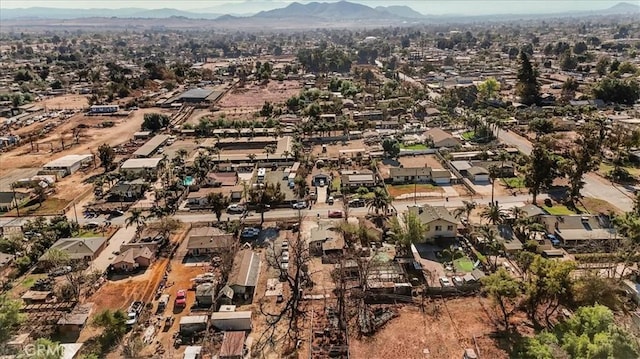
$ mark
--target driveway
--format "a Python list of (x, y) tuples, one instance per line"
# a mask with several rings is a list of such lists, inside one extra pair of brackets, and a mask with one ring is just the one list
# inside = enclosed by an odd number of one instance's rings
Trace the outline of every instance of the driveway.
[(317, 202), (318, 204), (322, 204), (326, 203), (327, 195), (327, 186), (323, 186), (321, 187), (316, 187), (317, 191)]
[(107, 246), (96, 259), (91, 262), (87, 271), (91, 272), (97, 270), (101, 272), (105, 272), (116, 256), (113, 252), (120, 251), (121, 244), (127, 243), (135, 236), (136, 230), (136, 226), (132, 226), (128, 228), (122, 227), (112, 236)]

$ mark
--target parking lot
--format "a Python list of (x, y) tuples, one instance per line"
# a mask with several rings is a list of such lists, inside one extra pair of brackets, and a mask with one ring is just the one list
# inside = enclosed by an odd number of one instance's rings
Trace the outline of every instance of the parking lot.
[(287, 179), (283, 179), (284, 171), (280, 170), (274, 171), (267, 171), (265, 177), (265, 182), (270, 183), (280, 183), (281, 188), (281, 192), (285, 195), (285, 201), (291, 201), (297, 198), (293, 191), (293, 189), (289, 187)]

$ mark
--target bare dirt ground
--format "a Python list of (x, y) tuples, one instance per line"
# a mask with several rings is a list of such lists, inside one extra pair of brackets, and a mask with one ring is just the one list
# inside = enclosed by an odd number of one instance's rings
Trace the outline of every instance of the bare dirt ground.
[[(326, 153), (321, 152), (323, 148), (320, 144), (313, 147), (312, 154), (319, 157), (338, 157), (341, 150), (347, 150), (362, 149), (367, 150), (368, 146), (364, 144), (364, 140), (352, 140), (343, 145), (342, 143), (332, 144), (326, 144)], [(352, 155), (355, 156), (355, 154)]]
[(68, 95), (50, 97), (46, 98), (41, 101), (37, 102), (36, 105), (42, 106), (49, 110), (55, 110), (78, 109), (84, 109), (89, 107), (88, 98), (86, 95), (79, 95), (72, 94)]
[(353, 358), (366, 358), (370, 359), (385, 358), (413, 358), (417, 359), (432, 358), (461, 358), (465, 349), (478, 347), (480, 357), (487, 358), (507, 358), (508, 354), (497, 346), (496, 341), (490, 337), (495, 330), (489, 301), (483, 298), (472, 297), (466, 298), (439, 300), (434, 315), (423, 312), (418, 307), (408, 306), (401, 307), (398, 312), (399, 316), (391, 321), (377, 333), (371, 337), (355, 338), (352, 333), (350, 343), (350, 353)]
[(418, 155), (416, 156), (405, 156), (399, 157), (398, 161), (406, 168), (411, 167), (423, 167), (427, 166), (436, 169), (443, 169), (442, 165), (437, 159), (435, 155)]
[(303, 87), (299, 81), (286, 80), (281, 82), (277, 81), (270, 81), (266, 86), (262, 86), (250, 84), (246, 84), (244, 88), (237, 88), (224, 95), (217, 105), (222, 109), (226, 110), (234, 108), (243, 109), (260, 109), (266, 100), (272, 103), (281, 103), (294, 95), (298, 95)]
[[(5, 172), (13, 168), (40, 167), (48, 161), (70, 154), (86, 154), (95, 153), (100, 145), (104, 143), (114, 146), (128, 141), (136, 131), (139, 131), (145, 113), (162, 112), (160, 109), (139, 109), (127, 118), (116, 117), (87, 117), (82, 114), (78, 114), (68, 119), (45, 137), (37, 141), (38, 146), (34, 145), (34, 152), (31, 151), (31, 144), (27, 141), (23, 144), (2, 155), (0, 159), (0, 176), (4, 175)], [(72, 142), (72, 131), (80, 124), (91, 126), (98, 124), (106, 120), (115, 122), (115, 126), (110, 128), (90, 127), (81, 130), (78, 145)], [(63, 136), (66, 149), (62, 150), (61, 134)]]

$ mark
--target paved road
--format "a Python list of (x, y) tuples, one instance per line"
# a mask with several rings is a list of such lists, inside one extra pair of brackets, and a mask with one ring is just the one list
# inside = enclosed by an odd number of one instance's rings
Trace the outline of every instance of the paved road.
[[(628, 190), (622, 187), (616, 186), (607, 180), (594, 173), (589, 173), (584, 176), (585, 185), (582, 193), (584, 196), (591, 197), (606, 201), (623, 211), (631, 211), (633, 207), (632, 193)], [(517, 147), (523, 153), (530, 155), (532, 150), (532, 145), (529, 140), (510, 131), (500, 130), (498, 136), (501, 141), (511, 146)]]

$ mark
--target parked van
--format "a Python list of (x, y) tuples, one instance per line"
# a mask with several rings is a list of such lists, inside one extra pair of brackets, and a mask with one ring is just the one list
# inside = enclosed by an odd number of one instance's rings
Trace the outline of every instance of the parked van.
[(157, 312), (160, 313), (162, 313), (166, 308), (170, 300), (170, 295), (168, 294), (163, 294), (160, 298), (158, 304)]

